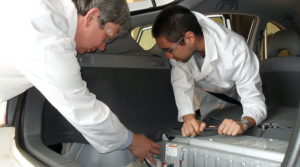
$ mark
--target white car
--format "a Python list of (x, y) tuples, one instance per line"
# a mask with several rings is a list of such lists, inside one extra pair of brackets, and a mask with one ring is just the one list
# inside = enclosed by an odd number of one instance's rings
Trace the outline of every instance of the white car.
[[(162, 154), (156, 157), (160, 164), (138, 163), (128, 150), (107, 154), (100, 154), (95, 151), (75, 128), (65, 120), (55, 108), (41, 95), (37, 89), (33, 88), (1, 105), (0, 110), (0, 146), (0, 166), (51, 166), (60, 167), (83, 166), (91, 167), (96, 166), (114, 167), (119, 166), (183, 166), (188, 167), (195, 166), (222, 167), (230, 166), (261, 167), (265, 166), (300, 167), (300, 161), (299, 155), (300, 149), (300, 109), (299, 105), (300, 95), (300, 1), (295, 0), (155, 0), (128, 1), (131, 11), (132, 31), (128, 36), (109, 45), (104, 53), (98, 52), (86, 54), (78, 58), (82, 68), (82, 75), (89, 88), (97, 97), (108, 105), (129, 130), (139, 133), (143, 133), (151, 139), (162, 144)], [(159, 12), (164, 8), (174, 4), (181, 5), (204, 14), (219, 23), (240, 34), (246, 39), (249, 46), (256, 53), (261, 64), (261, 74), (268, 112), (268, 117), (262, 124), (250, 129), (244, 134), (238, 137), (211, 137), (217, 135), (212, 130), (195, 138), (182, 138), (176, 132), (181, 127), (181, 123), (177, 122), (177, 112), (172, 87), (170, 83), (170, 71), (171, 67), (168, 61), (162, 54), (151, 35), (152, 23)], [(223, 112), (217, 111), (212, 112), (209, 117), (217, 122), (225, 118), (239, 119), (241, 114), (241, 107), (235, 106), (227, 109)], [(195, 157), (195, 152), (214, 159), (207, 160)], [(258, 142), (255, 147), (249, 143), (243, 145), (239, 142), (248, 140)], [(206, 151), (213, 151), (214, 155), (202, 153)], [(271, 149), (262, 147), (270, 145)]]

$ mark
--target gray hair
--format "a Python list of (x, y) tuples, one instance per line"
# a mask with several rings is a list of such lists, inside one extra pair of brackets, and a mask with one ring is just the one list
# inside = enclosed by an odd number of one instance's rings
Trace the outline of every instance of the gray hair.
[(101, 16), (99, 19), (100, 27), (103, 28), (106, 23), (111, 22), (115, 24), (119, 24), (120, 26), (118, 37), (123, 36), (124, 36), (129, 32), (131, 24), (130, 19), (130, 13), (126, 0), (72, 0), (75, 5), (77, 9), (77, 13), (80, 15), (85, 16), (90, 9), (94, 8), (98, 8), (101, 12)]

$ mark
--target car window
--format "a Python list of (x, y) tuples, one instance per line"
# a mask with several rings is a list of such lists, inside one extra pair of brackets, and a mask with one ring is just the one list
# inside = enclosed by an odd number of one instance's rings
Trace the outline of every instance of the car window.
[(152, 31), (151, 33), (152, 27), (152, 25), (146, 25), (144, 26), (139, 26), (133, 29), (131, 33), (132, 38), (145, 50), (149, 50), (153, 48), (156, 43), (155, 39), (152, 36)]
[(224, 16), (222, 15), (208, 15), (206, 16), (210, 18), (219, 24), (221, 24), (225, 26), (226, 26), (226, 20)]
[(229, 15), (224, 15), (226, 22), (230, 22), (230, 27), (227, 25), (228, 28), (239, 34), (245, 38), (248, 44), (250, 41), (251, 35), (252, 29), (253, 29), (255, 24), (257, 20), (257, 17), (249, 15), (231, 14), (227, 14)]
[(130, 11), (134, 11), (146, 9), (153, 8), (169, 4), (170, 3), (175, 1), (177, 0), (127, 0), (127, 1)]
[[(264, 36), (262, 42), (261, 41), (260, 58), (262, 60), (267, 59), (268, 52), (267, 50), (270, 37), (276, 33), (277, 32), (282, 30), (282, 28), (274, 23), (270, 22), (268, 22), (266, 26), (266, 28), (264, 32)], [(282, 56), (283, 55), (288, 55), (287, 50), (283, 50), (278, 54)]]
[[(256, 21), (256, 17), (252, 16), (235, 14), (226, 14), (222, 15), (206, 15), (210, 18), (219, 24), (221, 24), (234, 31), (241, 35), (248, 41), (251, 35), (251, 30)], [(151, 33), (152, 25), (142, 25), (137, 27), (136, 27), (131, 31), (131, 35), (134, 40), (145, 50), (148, 51), (152, 49), (156, 49), (154, 47), (156, 43), (155, 39), (153, 38)]]

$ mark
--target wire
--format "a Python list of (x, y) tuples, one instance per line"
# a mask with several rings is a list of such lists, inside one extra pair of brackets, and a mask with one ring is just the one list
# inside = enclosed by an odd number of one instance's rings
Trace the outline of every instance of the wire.
[(144, 160), (148, 167), (152, 167), (151, 166), (147, 160), (146, 157)]

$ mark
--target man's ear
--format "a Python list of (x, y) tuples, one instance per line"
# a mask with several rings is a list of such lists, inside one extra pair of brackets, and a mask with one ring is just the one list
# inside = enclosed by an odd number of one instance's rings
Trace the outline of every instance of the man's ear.
[(196, 35), (192, 32), (191, 31), (187, 31), (185, 34), (184, 38), (184, 42), (187, 44), (192, 45), (194, 44), (196, 39)]
[(89, 10), (84, 17), (84, 24), (85, 26), (89, 26), (94, 20), (95, 18), (97, 21), (99, 16), (100, 18), (100, 13), (101, 13), (99, 9), (97, 8), (93, 8)]

